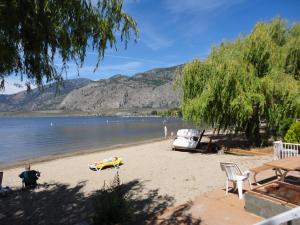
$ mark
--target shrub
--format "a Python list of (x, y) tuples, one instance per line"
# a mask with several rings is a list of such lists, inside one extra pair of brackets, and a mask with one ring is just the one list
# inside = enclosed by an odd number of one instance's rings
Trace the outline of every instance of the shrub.
[(300, 143), (300, 122), (298, 121), (299, 122), (294, 122), (291, 126), (289, 130), (287, 132), (284, 139), (285, 139), (286, 142), (293, 143)]
[(112, 183), (108, 187), (105, 183), (102, 189), (96, 193), (95, 202), (95, 214), (93, 220), (95, 225), (108, 225), (123, 224), (131, 221), (132, 217), (132, 212), (130, 204), (130, 200), (127, 194), (127, 192), (124, 188), (120, 183), (119, 174), (117, 173)]
[(158, 114), (156, 110), (153, 110), (151, 113), (151, 115), (157, 115)]
[(283, 118), (279, 123), (278, 131), (278, 135), (283, 138), (283, 136), (284, 138), (286, 134), (289, 129), (293, 123), (294, 121), (294, 119), (290, 118)]

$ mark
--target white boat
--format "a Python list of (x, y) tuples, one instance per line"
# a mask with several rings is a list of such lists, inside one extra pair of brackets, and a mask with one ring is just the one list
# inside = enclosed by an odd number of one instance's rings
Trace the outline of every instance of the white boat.
[(184, 149), (188, 150), (197, 149), (197, 147), (199, 147), (200, 142), (205, 130), (202, 131), (194, 129), (181, 129), (177, 131), (177, 135), (176, 138), (173, 143), (173, 150), (180, 149), (184, 150)]

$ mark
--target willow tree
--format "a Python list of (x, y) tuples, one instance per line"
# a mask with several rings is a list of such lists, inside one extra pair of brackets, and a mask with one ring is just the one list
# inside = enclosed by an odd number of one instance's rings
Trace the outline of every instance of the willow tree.
[[(0, 87), (4, 87), (4, 81), (6, 77), (13, 74), (30, 82), (34, 82), (39, 86), (46, 82), (62, 80), (62, 72), (67, 71), (67, 61), (75, 61), (78, 67), (83, 65), (86, 54), (87, 48), (91, 48), (98, 53), (96, 69), (100, 60), (104, 57), (105, 51), (107, 47), (115, 47), (119, 37), (126, 46), (131, 36), (137, 37), (137, 25), (133, 18), (131, 17), (122, 10), (122, 0), (98, 0), (97, 2), (89, 0), (34, 0), (30, 1), (18, 0), (0, 0)], [(58, 68), (54, 64), (62, 64), (62, 67)]]
[(247, 138), (252, 145), (258, 146), (262, 144), (261, 131), (261, 122), (265, 121), (265, 137), (266, 141), (270, 136), (279, 136), (284, 128), (300, 115), (300, 33), (300, 25), (298, 24), (288, 27), (287, 22), (278, 18), (268, 23), (257, 23), (249, 35), (239, 37), (236, 41), (222, 43), (220, 46), (214, 47), (205, 61), (195, 60), (184, 67), (181, 79), (183, 94), (182, 110), (184, 118), (197, 122), (205, 122), (219, 129), (232, 129), (238, 132), (245, 132)]

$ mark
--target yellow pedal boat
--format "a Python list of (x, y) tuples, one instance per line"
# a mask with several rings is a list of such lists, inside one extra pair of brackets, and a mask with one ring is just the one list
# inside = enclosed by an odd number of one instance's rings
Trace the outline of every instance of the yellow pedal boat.
[(123, 164), (123, 159), (119, 157), (109, 157), (111, 158), (107, 158), (100, 162), (96, 162), (92, 164), (89, 164), (89, 168), (93, 170), (101, 170), (108, 167), (116, 167), (116, 168), (120, 167), (118, 166)]

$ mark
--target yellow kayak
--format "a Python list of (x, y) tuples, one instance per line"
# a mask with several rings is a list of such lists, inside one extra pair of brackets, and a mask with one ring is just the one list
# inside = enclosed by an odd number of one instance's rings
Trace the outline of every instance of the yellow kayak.
[(123, 159), (119, 157), (111, 157), (109, 158), (102, 160), (104, 161), (93, 163), (94, 164), (89, 164), (89, 168), (95, 170), (102, 170), (103, 168), (110, 167), (117, 167), (118, 169), (119, 165), (123, 164)]

